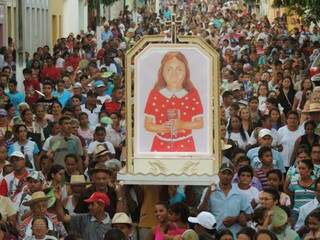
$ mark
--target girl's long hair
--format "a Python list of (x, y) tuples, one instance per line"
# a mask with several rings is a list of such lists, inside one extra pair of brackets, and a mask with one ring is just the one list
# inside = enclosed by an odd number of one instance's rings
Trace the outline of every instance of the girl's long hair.
[(248, 140), (246, 134), (245, 135), (245, 130), (243, 128), (242, 121), (241, 123), (241, 118), (238, 116), (234, 116), (230, 118), (230, 121), (227, 128), (228, 135), (230, 136), (233, 130), (232, 127), (232, 123), (231, 125), (232, 118), (237, 118), (239, 120), (240, 124), (240, 134), (243, 141), (247, 141)]
[(182, 84), (183, 88), (188, 92), (195, 88), (194, 87), (194, 86), (190, 79), (190, 71), (187, 59), (186, 58), (183, 53), (182, 53), (178, 51), (170, 51), (165, 54), (161, 62), (160, 69), (159, 67), (158, 74), (158, 79), (154, 86), (153, 90), (161, 90), (161, 89), (166, 87), (166, 85), (167, 85), (163, 76), (163, 71), (164, 67), (168, 61), (174, 58), (176, 58), (184, 64), (186, 70), (185, 77), (185, 78)]

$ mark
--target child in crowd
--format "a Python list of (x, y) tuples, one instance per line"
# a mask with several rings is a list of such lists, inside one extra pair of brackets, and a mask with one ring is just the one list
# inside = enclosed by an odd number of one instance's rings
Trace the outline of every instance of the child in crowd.
[(263, 188), (264, 188), (268, 187), (268, 183), (267, 174), (269, 171), (273, 169), (273, 160), (272, 151), (270, 147), (262, 147), (259, 149), (258, 156), (262, 165), (261, 167), (256, 169), (255, 174), (256, 172), (256, 176), (260, 181), (261, 183)]
[(93, 155), (94, 150), (98, 144), (106, 144), (108, 147), (109, 152), (114, 155), (115, 154), (115, 150), (113, 145), (109, 142), (105, 140), (106, 138), (106, 131), (105, 127), (99, 126), (97, 127), (96, 127), (94, 135), (94, 141), (90, 143), (88, 149), (88, 153), (89, 157)]
[(247, 201), (251, 203), (252, 208), (255, 208), (259, 201), (259, 190), (253, 186), (251, 185), (254, 172), (251, 166), (243, 166), (238, 170), (239, 183), (235, 185), (236, 188), (240, 193), (242, 195), (247, 199)]
[(310, 213), (306, 220), (306, 225), (309, 230), (309, 231), (304, 238), (304, 240), (315, 240), (320, 239), (320, 211), (318, 210), (314, 210), (314, 211)]
[(252, 227), (258, 231), (264, 229), (265, 227), (265, 221), (267, 217), (268, 212), (267, 208), (263, 207), (264, 206), (260, 206), (256, 208), (255, 208), (252, 219)]
[(93, 140), (93, 131), (89, 126), (89, 121), (88, 114), (84, 112), (81, 112), (79, 116), (79, 126), (78, 133), (85, 141), (86, 146), (88, 147), (89, 145)]
[[(241, 152), (238, 153), (239, 157), (234, 157), (235, 166), (235, 170), (238, 172), (241, 167), (246, 166), (250, 166), (250, 159)], [(251, 183), (251, 185), (260, 191), (262, 190), (262, 186), (259, 179), (255, 176), (253, 176)], [(239, 178), (238, 173), (236, 173), (233, 179), (233, 183), (239, 183)]]
[(279, 169), (275, 169), (271, 170), (267, 173), (268, 185), (271, 188), (280, 192), (280, 197), (279, 204), (283, 206), (291, 206), (291, 200), (289, 196), (290, 195), (288, 195), (282, 191), (281, 192), (283, 181), (283, 179), (281, 171)]

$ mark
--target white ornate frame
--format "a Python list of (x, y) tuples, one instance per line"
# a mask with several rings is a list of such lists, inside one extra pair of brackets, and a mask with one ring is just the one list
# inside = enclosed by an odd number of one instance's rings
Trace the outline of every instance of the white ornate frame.
[[(220, 97), (219, 87), (220, 81), (220, 65), (219, 54), (204, 41), (200, 38), (193, 36), (178, 36), (178, 44), (167, 43), (167, 39), (162, 36), (145, 36), (138, 41), (136, 45), (127, 52), (126, 57), (126, 110), (127, 132), (127, 161), (126, 166), (118, 175), (118, 179), (124, 182), (124, 184), (147, 184), (168, 185), (172, 184), (203, 185), (212, 183), (214, 177), (218, 171), (220, 164), (221, 155), (219, 103)], [(211, 140), (209, 154), (183, 153), (158, 154), (153, 152), (152, 154), (138, 154), (135, 147), (137, 132), (135, 119), (134, 117), (137, 110), (137, 106), (135, 97), (138, 92), (134, 85), (137, 75), (137, 70), (134, 64), (137, 57), (146, 50), (151, 48), (164, 48), (168, 49), (187, 48), (197, 48), (210, 59), (210, 74), (211, 78), (209, 84), (211, 97), (210, 104), (212, 111), (208, 113), (209, 132)]]

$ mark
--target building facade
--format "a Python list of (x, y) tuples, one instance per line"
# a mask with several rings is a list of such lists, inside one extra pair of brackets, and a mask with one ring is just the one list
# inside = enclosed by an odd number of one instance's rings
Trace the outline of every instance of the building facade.
[[(22, 0), (22, 17), (24, 38), (23, 42), (23, 46), (26, 52), (31, 52), (35, 51), (37, 47), (42, 45), (46, 45), (50, 43), (50, 35), (48, 29), (48, 15), (49, 17), (48, 8), (48, 0)], [(10, 36), (14, 42), (17, 42), (17, 22), (18, 18), (17, 13), (17, 0), (0, 0), (0, 45), (7, 45), (7, 41)]]
[(267, 16), (270, 21), (272, 21), (276, 18), (281, 16), (284, 12), (284, 9), (282, 8), (274, 8), (273, 6), (274, 0), (260, 0), (260, 14), (264, 16)]
[[(35, 51), (37, 47), (47, 45), (52, 48), (56, 42), (58, 38), (65, 37), (71, 32), (77, 34), (82, 30), (86, 31), (88, 23), (88, 13), (87, 0), (22, 0), (22, 15), (24, 39), (23, 44), (25, 51), (31, 53)], [(8, 37), (11, 37), (16, 44), (17, 41), (17, 22), (18, 18), (17, 13), (17, 4), (18, 0), (0, 0), (0, 46), (6, 46), (8, 41)]]
[(50, 29), (51, 39), (50, 43), (51, 47), (53, 47), (57, 41), (57, 40), (63, 36), (62, 27), (62, 20), (63, 10), (64, 0), (49, 0), (49, 25)]

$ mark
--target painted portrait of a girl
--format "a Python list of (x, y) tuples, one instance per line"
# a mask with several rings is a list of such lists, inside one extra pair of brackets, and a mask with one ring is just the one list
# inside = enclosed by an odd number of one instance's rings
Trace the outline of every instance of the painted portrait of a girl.
[(152, 152), (196, 152), (196, 145), (192, 134), (194, 130), (203, 128), (204, 123), (203, 114), (203, 108), (200, 97), (197, 90), (190, 79), (190, 71), (187, 59), (184, 54), (178, 51), (170, 51), (165, 54), (161, 61), (156, 82), (148, 96), (144, 112), (144, 126), (145, 130), (154, 134), (151, 149)]

